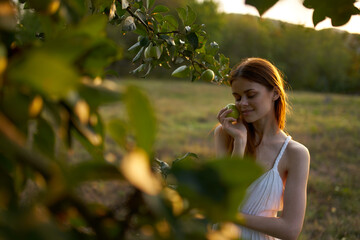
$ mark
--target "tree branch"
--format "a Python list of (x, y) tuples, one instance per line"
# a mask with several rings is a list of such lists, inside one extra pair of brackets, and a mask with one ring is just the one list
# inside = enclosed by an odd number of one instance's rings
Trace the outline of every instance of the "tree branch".
[(179, 34), (182, 32), (178, 31), (170, 31), (168, 32), (161, 32), (157, 33), (158, 36), (163, 34), (164, 35), (175, 33), (175, 34)]
[(131, 7), (130, 6), (126, 8), (126, 11), (133, 17), (137, 20), (145, 27), (147, 32), (149, 33), (149, 28), (153, 33), (154, 31), (154, 29), (152, 28), (147, 24), (140, 18), (131, 11)]

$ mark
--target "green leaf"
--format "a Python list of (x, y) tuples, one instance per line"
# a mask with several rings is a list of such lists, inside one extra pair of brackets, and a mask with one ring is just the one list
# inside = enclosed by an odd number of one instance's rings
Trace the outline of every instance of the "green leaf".
[(52, 55), (51, 52), (44, 51), (40, 49), (34, 49), (28, 52), (23, 56), (21, 56), (10, 63), (8, 75), (10, 81), (14, 81), (16, 83), (27, 86), (34, 90), (42, 93), (50, 98), (58, 98), (65, 97), (71, 90), (75, 89), (79, 82), (79, 75), (71, 64), (58, 57)]
[(215, 63), (215, 59), (213, 55), (205, 55), (204, 58), (205, 61), (211, 65), (214, 65)]
[[(62, 0), (61, 5), (65, 7), (69, 16), (77, 22), (86, 15), (86, 14), (91, 12), (91, 11), (88, 4), (87, 5), (86, 1), (80, 0), (71, 0), (73, 1), (68, 0), (67, 1), (63, 1)], [(63, 9), (59, 10), (62, 11)]]
[(135, 69), (131, 71), (129, 72), (133, 74), (134, 74), (144, 71), (142, 70), (146, 70), (145, 69), (149, 63), (144, 63), (146, 64), (141, 64)]
[(134, 132), (135, 137), (137, 144), (137, 146), (145, 150), (149, 154), (151, 155), (153, 146), (155, 140), (156, 132), (156, 121), (154, 112), (150, 102), (148, 98), (138, 87), (132, 86), (128, 86), (124, 98), (129, 119), (129, 124)]
[(269, 9), (279, 1), (277, 0), (265, 0), (267, 1), (261, 0), (245, 0), (245, 4), (251, 5), (258, 9), (258, 10), (261, 16), (262, 15)]
[(79, 94), (81, 98), (85, 99), (86, 101), (89, 105), (91, 109), (91, 110), (96, 111), (99, 106), (120, 101), (122, 98), (122, 94), (116, 87), (115, 83), (110, 85), (109, 83), (107, 87), (105, 87), (100, 85), (82, 84), (78, 89)]
[(354, 15), (358, 15), (360, 14), (360, 10), (353, 5), (352, 6), (348, 5), (343, 7), (347, 8), (346, 9), (346, 11), (338, 9), (338, 11), (333, 16), (329, 16), (331, 17), (331, 21), (333, 26), (340, 26), (344, 25), (349, 21), (353, 14)]
[(80, 33), (72, 33), (64, 34), (55, 39), (50, 40), (45, 42), (43, 46), (41, 47), (42, 51), (50, 52), (53, 57), (59, 58), (66, 62), (73, 63), (84, 56), (88, 50), (89, 51), (96, 44), (95, 41), (90, 40), (89, 36), (83, 35)]
[(100, 42), (87, 52), (86, 56), (83, 62), (80, 64), (84, 73), (91, 76), (95, 77), (99, 76), (103, 76), (105, 67), (109, 66), (119, 56), (118, 48), (111, 42), (109, 41), (103, 41), (101, 42)]
[(136, 49), (141, 46), (140, 43), (141, 42), (137, 42), (134, 44), (129, 48), (128, 47), (128, 51), (132, 51), (132, 50)]
[(162, 14), (157, 13), (152, 15), (155, 20), (160, 23), (161, 22), (163, 21), (164, 17)]
[(193, 48), (194, 50), (198, 48), (199, 46), (199, 41), (197, 36), (196, 33), (192, 32), (188, 34), (187, 33), (186, 37), (189, 42)]
[(120, 3), (121, 2), (116, 1), (116, 14), (119, 16), (117, 17), (122, 17), (126, 14), (124, 13), (127, 13), (126, 9), (122, 9), (122, 7)]
[(91, 0), (91, 5), (93, 9), (93, 12), (99, 13), (97, 12), (103, 12), (105, 8), (110, 6), (112, 4), (113, 0)]
[(143, 46), (138, 52), (134, 58), (133, 57), (132, 62), (137, 62), (135, 61), (139, 60), (143, 53), (145, 48)]
[(219, 46), (216, 42), (212, 42), (207, 46), (206, 47), (206, 53), (214, 56), (215, 55), (216, 55), (219, 50)]
[(147, 67), (148, 68), (146, 72), (142, 77), (143, 78), (144, 78), (149, 75), (153, 67), (152, 64), (148, 64)]
[(165, 21), (166, 21), (171, 25), (172, 29), (172, 30), (176, 30), (178, 27), (178, 23), (175, 17), (171, 15), (168, 15), (164, 16)]
[(177, 12), (179, 17), (184, 25), (185, 25), (185, 22), (187, 18), (187, 13), (185, 9), (180, 7), (181, 8), (177, 8)]
[(143, 37), (145, 36), (141, 36), (139, 37), (140, 45), (145, 47), (149, 45), (149, 38), (147, 36)]
[(167, 35), (162, 34), (161, 36), (160, 34), (160, 38), (165, 40), (166, 41), (168, 45), (173, 46), (175, 46), (176, 45), (174, 40), (175, 39)]
[(340, 26), (346, 24), (350, 19), (352, 15), (360, 14), (360, 10), (354, 6), (355, 0), (343, 1), (330, 0), (328, 1), (310, 0), (306, 0), (302, 3), (305, 7), (314, 9), (313, 18), (313, 22), (315, 26), (327, 17), (331, 19), (333, 26)]
[(146, 36), (147, 36), (147, 32), (145, 26), (143, 26), (140, 22), (139, 24), (137, 20), (136, 22), (136, 28), (133, 32), (139, 35)]
[(146, 2), (146, 8), (149, 9), (152, 7), (155, 1), (156, 0), (145, 0)]
[(326, 19), (326, 16), (322, 13), (319, 11), (314, 11), (313, 14), (312, 18), (314, 26), (315, 26), (319, 23)]
[[(221, 158), (223, 159), (208, 160), (203, 162), (199, 161), (181, 161), (172, 166), (172, 173), (177, 181), (177, 190), (182, 196), (189, 200), (190, 207), (198, 208), (204, 212), (211, 220), (217, 222), (234, 220), (238, 211), (238, 208), (245, 194), (247, 187), (262, 174), (262, 170), (253, 160), (234, 158)], [(217, 206), (223, 206), (219, 209)]]
[(183, 156), (174, 160), (172, 164), (175, 164), (180, 161), (186, 160), (191, 158), (195, 158), (198, 159), (199, 157), (198, 158), (197, 154), (190, 152), (187, 153)]
[(122, 120), (118, 119), (114, 119), (110, 121), (109, 121), (106, 126), (107, 132), (116, 142), (119, 146), (124, 147), (126, 146), (127, 124)]
[(154, 14), (154, 13), (167, 12), (169, 11), (169, 8), (163, 5), (157, 5), (152, 11), (151, 13)]
[(171, 75), (174, 77), (183, 78), (185, 78), (189, 76), (190, 74), (190, 68), (188, 66), (184, 65), (182, 66), (181, 66), (174, 70)]
[(229, 58), (225, 57), (225, 55), (221, 54), (219, 55), (220, 65), (227, 65), (228, 66), (230, 62)]
[(188, 4), (186, 13), (186, 20), (184, 24), (186, 25), (190, 25), (194, 23), (196, 19), (196, 14), (190, 6)]
[(106, 69), (104, 73), (105, 76), (112, 76), (118, 78), (120, 77), (119, 73), (115, 70), (111, 69)]
[(98, 14), (96, 15), (91, 15), (84, 17), (81, 21), (72, 31), (76, 32), (76, 34), (84, 34), (95, 38), (99, 38), (99, 36), (103, 36), (103, 38), (106, 34), (106, 27), (108, 20), (105, 14)]

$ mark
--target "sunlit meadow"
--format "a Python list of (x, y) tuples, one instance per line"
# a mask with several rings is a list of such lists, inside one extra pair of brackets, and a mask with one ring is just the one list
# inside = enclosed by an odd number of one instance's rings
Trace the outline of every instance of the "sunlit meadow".
[[(359, 163), (360, 159), (360, 96), (288, 91), (292, 110), (289, 112), (286, 130), (293, 138), (307, 146), (311, 155), (311, 168), (308, 189), (308, 201), (306, 217), (302, 234), (299, 239), (360, 239), (360, 220), (358, 216), (360, 209), (360, 178), (358, 174), (360, 167)], [(158, 121), (158, 132), (156, 144), (156, 157), (166, 161), (170, 162), (188, 152), (193, 152), (197, 154), (203, 159), (213, 158), (215, 156), (212, 130), (217, 123), (216, 115), (219, 110), (228, 103), (233, 102), (230, 88), (206, 83), (192, 83), (188, 81), (158, 80), (143, 79), (145, 80), (120, 80), (121, 86), (128, 84), (135, 84), (141, 87), (148, 95), (153, 105)], [(109, 119), (120, 116), (124, 110), (122, 105), (113, 105), (102, 108), (105, 119)]]

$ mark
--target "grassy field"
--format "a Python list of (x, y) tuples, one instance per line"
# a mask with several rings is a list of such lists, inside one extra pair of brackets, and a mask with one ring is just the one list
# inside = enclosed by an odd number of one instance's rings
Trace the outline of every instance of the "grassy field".
[[(299, 239), (360, 239), (360, 174), (360, 97), (342, 95), (299, 92), (290, 92), (289, 96), (292, 107), (292, 111), (288, 117), (287, 132), (296, 140), (307, 146), (311, 155), (311, 168), (308, 189), (308, 199), (306, 217), (303, 230)], [(121, 80), (121, 85), (130, 83), (140, 86), (148, 95), (152, 101), (158, 120), (158, 131), (156, 147), (157, 157), (163, 160), (171, 161), (187, 152), (197, 153), (201, 158), (211, 158), (215, 156), (212, 132), (213, 127), (217, 124), (216, 113), (225, 105), (233, 101), (229, 87), (221, 86), (205, 83), (192, 83), (188, 81), (160, 81), (146, 79), (129, 81)], [(106, 119), (121, 115), (123, 109), (121, 105), (103, 107), (102, 112)]]

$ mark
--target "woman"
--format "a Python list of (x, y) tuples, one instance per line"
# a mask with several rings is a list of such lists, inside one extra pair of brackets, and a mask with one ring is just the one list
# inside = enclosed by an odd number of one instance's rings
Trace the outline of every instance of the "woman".
[[(230, 83), (236, 106), (240, 113), (239, 119), (226, 116), (233, 110), (221, 109), (217, 116), (220, 124), (215, 130), (215, 142), (216, 152), (219, 157), (228, 154), (235, 156), (252, 156), (258, 164), (265, 169), (265, 173), (249, 186), (244, 200), (240, 207), (241, 239), (296, 239), (302, 230), (306, 206), (306, 190), (309, 170), (310, 158), (307, 148), (294, 140), (284, 132), (287, 106), (287, 98), (284, 89), (284, 82), (277, 68), (268, 61), (260, 58), (250, 58), (243, 61), (233, 69), (230, 78)], [(281, 211), (280, 217), (276, 215)]]

